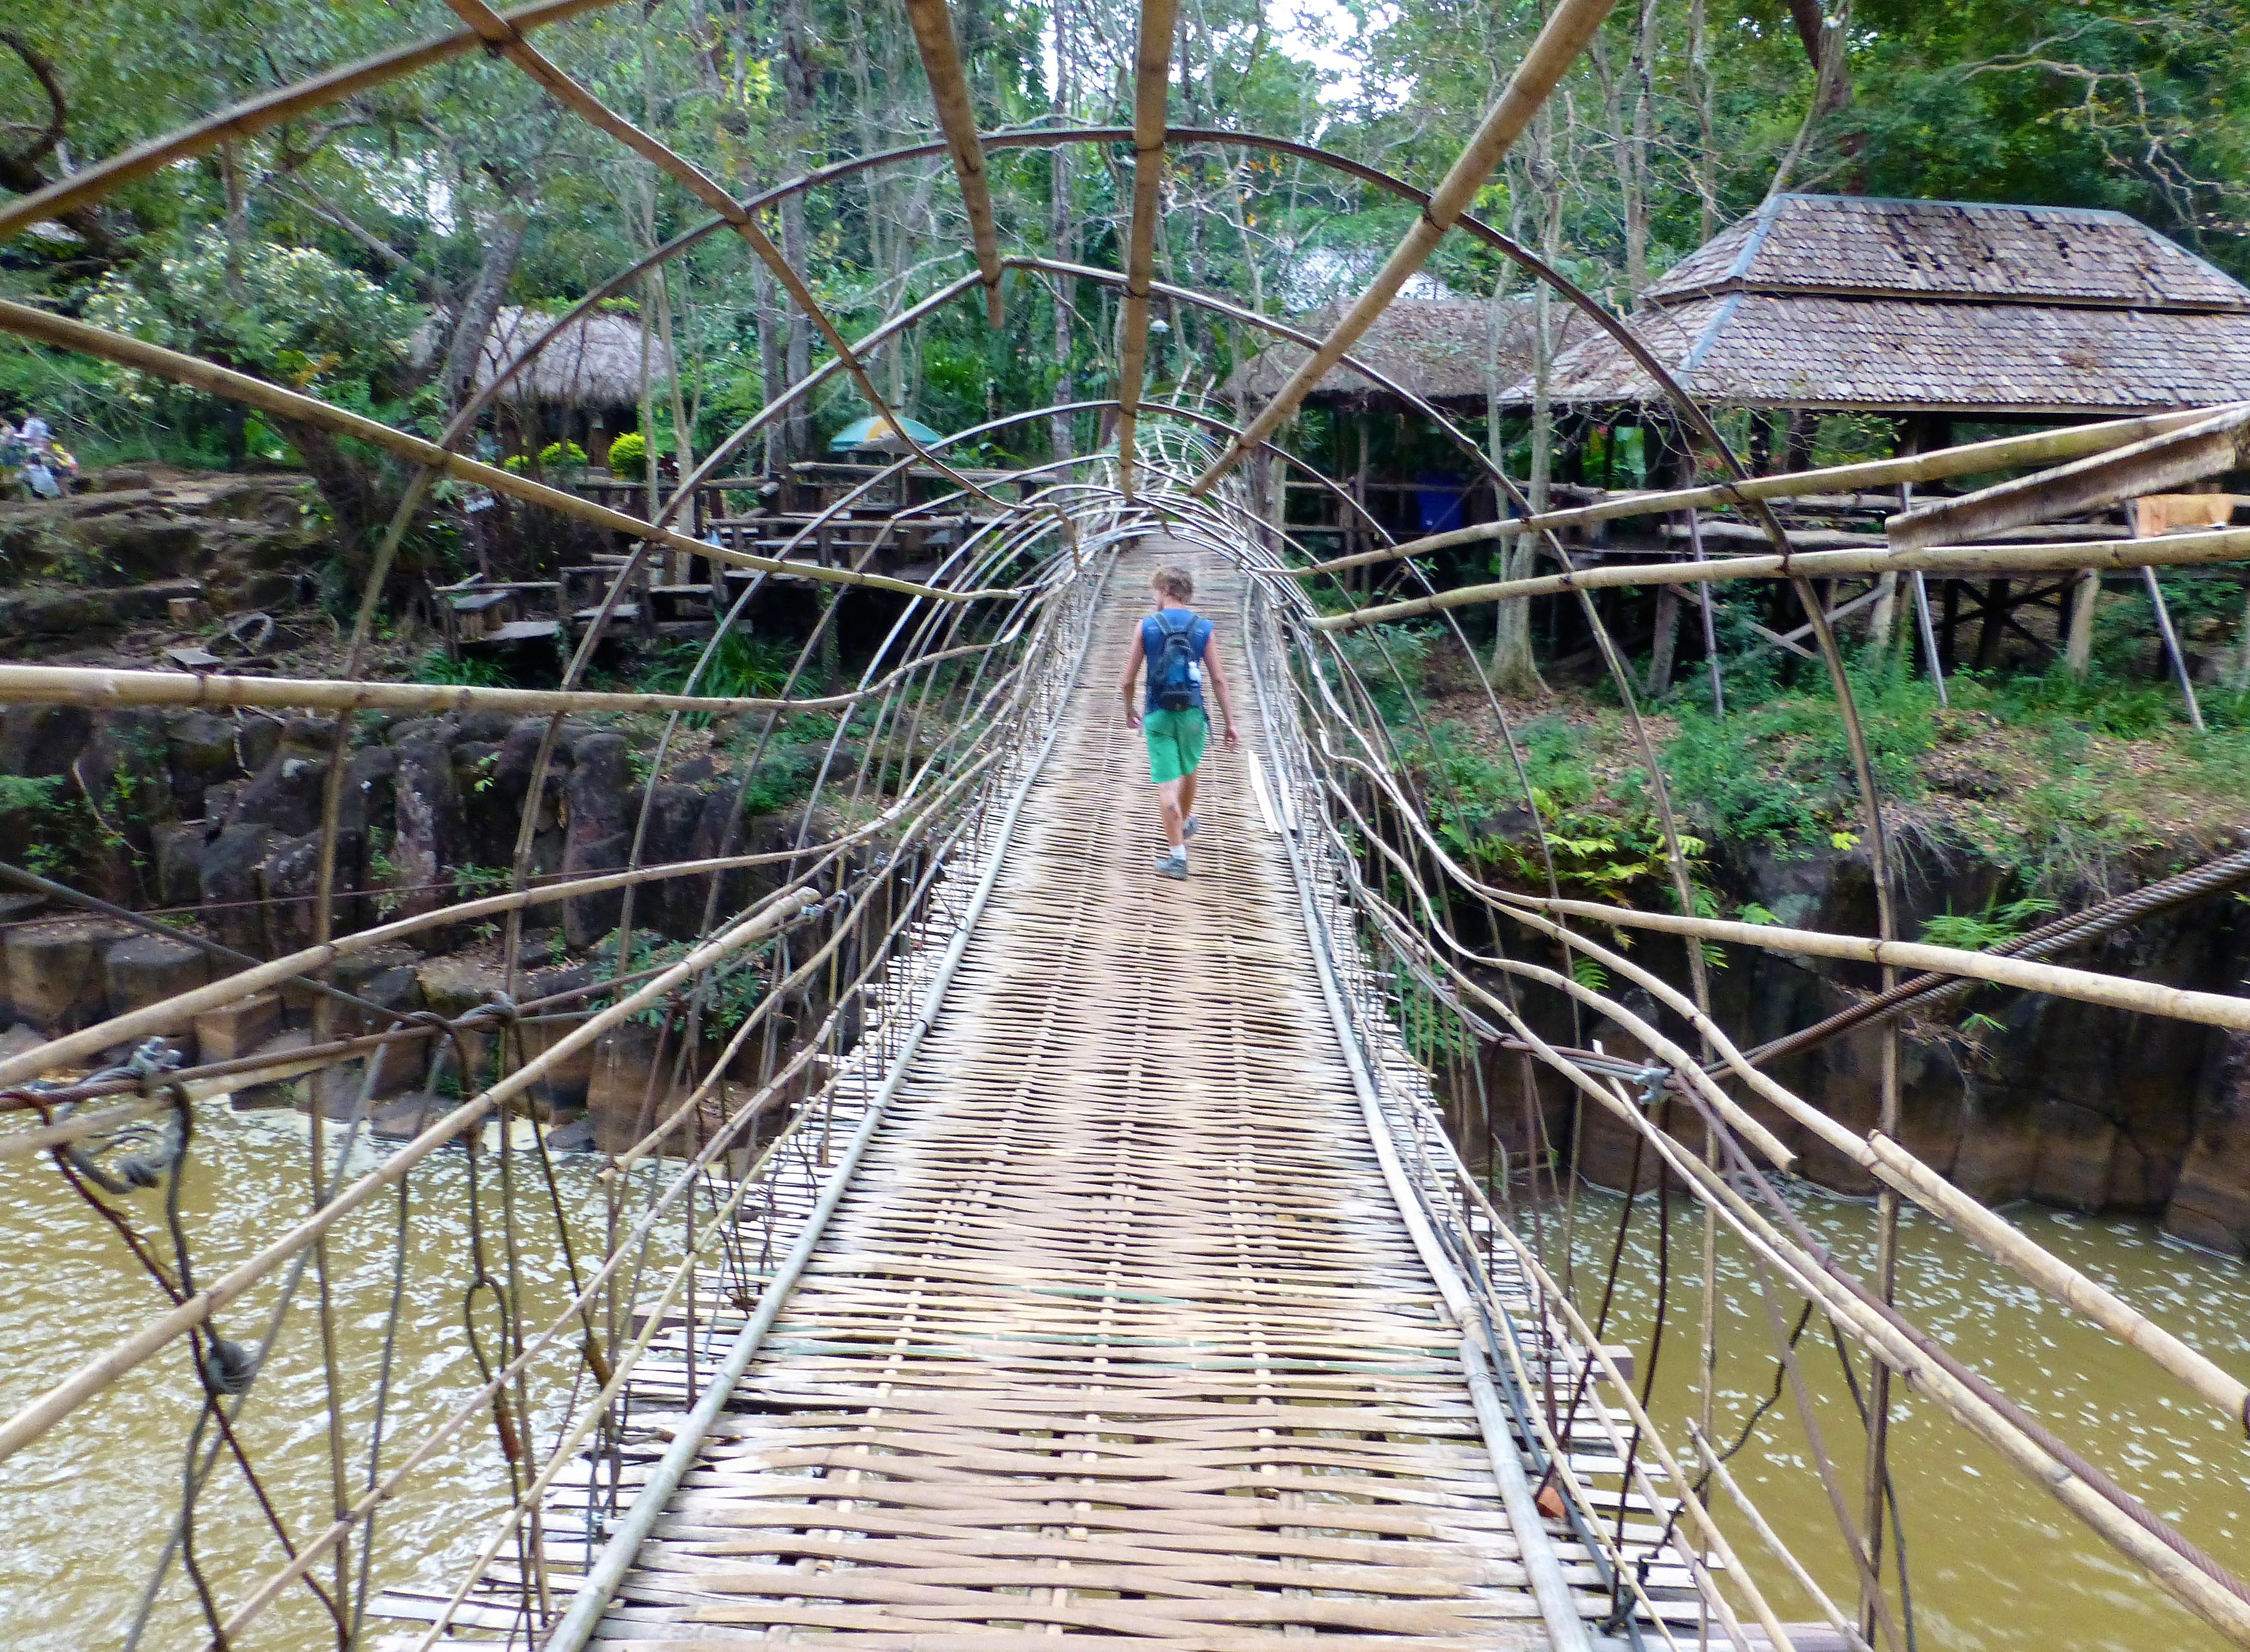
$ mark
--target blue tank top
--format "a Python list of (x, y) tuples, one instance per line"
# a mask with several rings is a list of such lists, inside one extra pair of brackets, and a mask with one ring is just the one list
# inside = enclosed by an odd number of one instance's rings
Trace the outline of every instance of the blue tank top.
[[(1156, 669), (1163, 643), (1163, 628), (1156, 614), (1144, 617), (1141, 627), (1141, 639), (1148, 676), (1144, 688), (1144, 712), (1161, 709), (1155, 702), (1157, 689)], [(1198, 671), (1195, 687), (1195, 709), (1204, 706), (1200, 667), (1214, 628), (1213, 622), (1188, 610), (1167, 610), (1166, 612), (1185, 612), (1190, 616), (1189, 638)]]

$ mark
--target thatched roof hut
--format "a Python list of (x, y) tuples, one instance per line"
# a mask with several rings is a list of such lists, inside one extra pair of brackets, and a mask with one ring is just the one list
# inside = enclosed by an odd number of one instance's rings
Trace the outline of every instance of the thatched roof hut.
[[(1489, 390), (1492, 353), (1490, 300), (1401, 297), (1386, 308), (1351, 353), (1436, 405), (1481, 412)], [(1262, 402), (1273, 397), (1309, 356), (1307, 349), (1281, 340), (1269, 344), (1231, 377), (1222, 392), (1234, 401)], [(1531, 297), (1504, 300), (1497, 377), (1503, 386), (1530, 372), (1534, 361), (1536, 309)], [(1331, 370), (1307, 399), (1310, 404), (1363, 409), (1391, 402), (1391, 394), (1356, 372), (1340, 366)], [(1587, 326), (1573, 309), (1557, 302), (1549, 308), (1560, 349), (1584, 335)], [(1324, 336), (1343, 311), (1337, 302), (1292, 320), (1300, 331)]]
[[(1690, 255), (1653, 287), (1630, 324), (1696, 397), (1727, 405), (2010, 418), (2124, 414), (2234, 400), (2250, 385), (2250, 289), (2129, 216), (2098, 210), (1784, 194)], [(1614, 405), (1658, 401), (1658, 387), (1611, 339), (1596, 335), (1558, 358), (1551, 392), (1559, 404)], [(1507, 392), (1511, 402), (1529, 400), (1528, 373)]]
[[(671, 370), (671, 358), (662, 342), (629, 315), (598, 311), (582, 319), (552, 343), (502, 392), (507, 399), (572, 410), (619, 408), (636, 406), (641, 393), (644, 347), (650, 381), (660, 384)], [(500, 310), (477, 363), (476, 386), (487, 388), (505, 363), (514, 362), (559, 318), (550, 314), (507, 306)], [(426, 324), (415, 334), (410, 348), (417, 364), (425, 364), (437, 347), (437, 328)]]

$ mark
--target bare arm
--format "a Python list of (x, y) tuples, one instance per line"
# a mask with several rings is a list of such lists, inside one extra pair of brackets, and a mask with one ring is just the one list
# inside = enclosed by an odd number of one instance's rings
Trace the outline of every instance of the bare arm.
[(1143, 649), (1139, 622), (1135, 621), (1126, 666), (1119, 686), (1129, 726), (1138, 729), (1142, 724), (1142, 715), (1135, 688), (1142, 665)]
[(1206, 679), (1225, 718), (1225, 742), (1230, 749), (1239, 744), (1238, 718), (1232, 699), (1231, 688), (1222, 666), (1214, 633), (1207, 641), (1203, 662)]

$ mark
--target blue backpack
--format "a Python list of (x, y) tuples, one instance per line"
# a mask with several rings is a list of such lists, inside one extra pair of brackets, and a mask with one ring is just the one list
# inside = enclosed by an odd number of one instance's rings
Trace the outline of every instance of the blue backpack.
[[(1161, 637), (1150, 663), (1150, 701), (1156, 708), (1177, 712), (1202, 706), (1202, 684), (1197, 633), (1198, 618), (1191, 611), (1167, 609), (1153, 617)], [(1177, 613), (1178, 624), (1170, 623)]]

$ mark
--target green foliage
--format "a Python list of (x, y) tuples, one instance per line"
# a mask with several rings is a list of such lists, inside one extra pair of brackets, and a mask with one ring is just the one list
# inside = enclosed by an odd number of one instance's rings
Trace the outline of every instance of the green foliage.
[[(1787, 848), (1801, 847), (1857, 826), (1857, 788), (1848, 739), (1834, 700), (1824, 692), (1776, 693), (1762, 703), (1730, 704), (1723, 721), (1691, 704), (1678, 712), (1679, 731), (1661, 750), (1675, 798), (1715, 834)], [(1877, 785), (1887, 798), (1913, 798), (1923, 791), (1922, 760), (1937, 740), (1936, 692), (1926, 681), (1886, 667), (1855, 665), (1849, 672)]]
[(1957, 915), (1950, 911), (1928, 918), (1922, 925), (1922, 938), (1925, 943), (1969, 950), (1985, 950), (2021, 933), (2033, 917), (2058, 910), (2057, 902), (2034, 895), (1999, 904), (1989, 900), (1977, 913)]
[(1446, 1060), (1469, 1054), (1474, 1042), (1455, 1010), (1432, 992), (1421, 978), (1402, 963), (1394, 963), (1391, 982), (1394, 1016), (1406, 1046), (1423, 1067), (1432, 1069)]
[(1396, 729), (1412, 722), (1414, 702), (1422, 692), (1432, 643), (1439, 634), (1434, 626), (1404, 626), (1367, 628), (1346, 632), (1340, 638), (1340, 652), (1367, 689), (1380, 718)]
[[(190, 236), (172, 252), (126, 273), (114, 272), (100, 280), (86, 302), (89, 321), (164, 347), (231, 360), (293, 388), (363, 408), (370, 406), (382, 380), (404, 365), (407, 341), (418, 318), (413, 308), (319, 248), (259, 242), (238, 247), (214, 231)], [(169, 390), (124, 369), (115, 381), (132, 398), (148, 404)]]
[[(128, 841), (67, 776), (30, 778), (0, 774), (0, 819), (12, 828), (10, 835), (22, 844), (23, 861), (29, 869), (49, 879), (81, 888), (95, 879), (102, 861), (114, 852), (122, 850), (137, 861)], [(133, 777), (121, 771), (112, 777), (111, 814), (128, 819), (141, 812), (139, 790)]]
[(452, 658), (442, 646), (427, 650), (417, 664), (414, 681), (427, 684), (461, 687), (505, 687), (509, 683), (506, 674), (493, 663), (466, 656), (458, 660)]
[[(692, 987), (702, 1004), (702, 1024), (707, 1033), (723, 1036), (739, 1028), (767, 995), (775, 946), (771, 941), (739, 951), (693, 980)], [(645, 930), (635, 930), (620, 975), (633, 975), (677, 964), (694, 949), (691, 942), (663, 940)], [(633, 1013), (629, 1020), (651, 1027), (661, 1027), (675, 1010), (675, 1003), (661, 999)], [(618, 957), (620, 936), (614, 929), (591, 949), (594, 956), (606, 964)], [(588, 1001), (590, 1008), (602, 1008), (613, 1000), (611, 995), (597, 995)]]
[[(647, 686), (652, 692), (700, 695), (718, 698), (770, 698), (778, 696), (786, 685), (799, 651), (778, 639), (750, 636), (731, 629), (718, 639), (700, 674), (695, 669), (704, 660), (706, 645), (690, 640), (674, 644), (664, 650), (649, 674)], [(682, 720), (690, 728), (709, 727), (714, 719), (709, 713), (688, 713)]]
[[(543, 473), (584, 467), (589, 461), (585, 451), (575, 442), (559, 441), (549, 444), (539, 450), (536, 460), (538, 469)], [(502, 461), (501, 468), (513, 473), (522, 473), (532, 468), (532, 460), (521, 453), (509, 456)]]
[(639, 432), (629, 432), (616, 438), (611, 444), (607, 463), (611, 473), (622, 477), (641, 476), (645, 473), (648, 451), (645, 439)]

